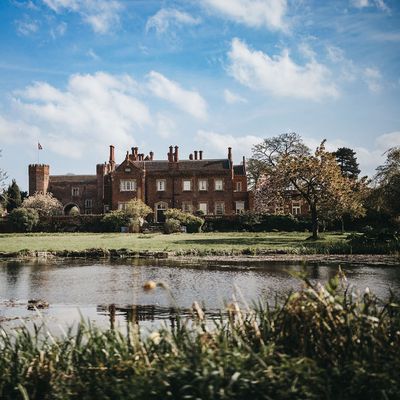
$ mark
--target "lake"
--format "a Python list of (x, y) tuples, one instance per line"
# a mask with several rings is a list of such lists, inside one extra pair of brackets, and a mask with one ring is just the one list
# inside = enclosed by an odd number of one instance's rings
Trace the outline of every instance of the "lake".
[[(8, 261), (0, 262), (0, 320), (3, 326), (11, 329), (26, 323), (45, 321), (48, 326), (55, 329), (76, 323), (81, 317), (103, 327), (114, 325), (124, 326), (127, 320), (139, 322), (141, 326), (151, 329), (162, 321), (173, 323), (176, 307), (188, 314), (194, 300), (204, 306), (210, 316), (219, 315), (221, 309), (235, 297), (244, 306), (259, 301), (273, 302), (293, 290), (300, 288), (302, 282), (294, 275), (304, 270), (313, 281), (325, 282), (338, 272), (338, 264), (301, 265), (297, 263), (269, 262), (236, 262), (157, 260), (134, 259), (113, 261), (60, 260)], [(358, 266), (347, 265), (342, 267), (346, 274), (349, 285), (363, 292), (367, 287), (381, 298), (387, 298), (390, 290), (400, 296), (400, 266)], [(45, 299), (49, 304), (49, 308), (40, 310), (40, 314), (27, 309), (28, 299)], [(143, 290), (143, 285), (148, 279), (163, 284), (152, 291)]]

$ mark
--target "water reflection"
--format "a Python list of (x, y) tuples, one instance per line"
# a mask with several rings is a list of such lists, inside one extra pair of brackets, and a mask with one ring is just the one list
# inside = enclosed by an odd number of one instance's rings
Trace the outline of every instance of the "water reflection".
[[(301, 282), (295, 275), (305, 271), (311, 280), (325, 282), (337, 273), (338, 265), (306, 265), (302, 263), (262, 262), (221, 262), (158, 260), (135, 260), (112, 261), (102, 260), (93, 261), (77, 260), (55, 261), (56, 260), (14, 261), (0, 262), (0, 319), (17, 317), (32, 318), (35, 314), (25, 308), (29, 299), (45, 299), (50, 305), (49, 309), (42, 311), (43, 316), (57, 323), (73, 323), (80, 319), (80, 315), (98, 323), (107, 325), (111, 322), (124, 321), (146, 322), (175, 320), (177, 309), (190, 314), (193, 302), (197, 301), (204, 309), (219, 315), (219, 310), (225, 309), (225, 304), (231, 301), (233, 295), (249, 304), (261, 302), (274, 303), (277, 296), (281, 297), (301, 286)], [(347, 265), (343, 268), (347, 276), (349, 284), (362, 291), (368, 287), (382, 298), (388, 297), (390, 288), (396, 294), (400, 295), (400, 268), (396, 266), (355, 266)], [(149, 280), (164, 283), (165, 289), (159, 287), (149, 292), (143, 291), (143, 283)], [(12, 308), (9, 300), (16, 300)]]

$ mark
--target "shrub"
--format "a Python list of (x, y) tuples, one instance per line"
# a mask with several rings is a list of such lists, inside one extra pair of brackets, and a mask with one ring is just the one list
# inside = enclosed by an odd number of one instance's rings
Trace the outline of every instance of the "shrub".
[(131, 218), (136, 220), (145, 218), (154, 211), (142, 201), (138, 199), (133, 199), (126, 204), (124, 212)]
[(106, 214), (102, 219), (103, 230), (110, 232), (115, 232), (120, 231), (121, 227), (130, 225), (130, 218), (125, 212), (118, 210)]
[(28, 208), (17, 208), (12, 211), (9, 215), (9, 223), (16, 231), (21, 232), (30, 232), (38, 224), (39, 220), (39, 216), (36, 210)]
[(23, 201), (22, 206), (24, 208), (28, 208), (35, 209), (39, 215), (39, 217), (43, 217), (62, 214), (63, 207), (60, 201), (53, 197), (51, 193), (44, 194), (40, 193), (36, 193), (32, 196), (30, 196)]
[(172, 218), (170, 218), (166, 220), (164, 224), (164, 232), (167, 234), (176, 233), (180, 232), (181, 228), (181, 224), (179, 220)]
[(178, 209), (170, 208), (165, 213), (166, 219), (174, 219), (179, 221), (182, 225), (186, 227), (188, 233), (195, 233), (199, 232), (201, 228), (204, 223), (204, 219), (203, 219), (192, 214), (184, 212)]

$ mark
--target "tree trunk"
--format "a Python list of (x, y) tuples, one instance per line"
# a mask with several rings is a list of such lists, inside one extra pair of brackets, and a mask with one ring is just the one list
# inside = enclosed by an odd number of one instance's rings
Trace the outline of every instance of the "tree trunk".
[(319, 238), (318, 233), (319, 235), (319, 224), (318, 215), (317, 211), (316, 206), (311, 206), (311, 210), (312, 226), (312, 239), (316, 240), (317, 239)]
[(345, 231), (344, 218), (342, 215), (341, 220), (341, 233), (344, 233)]

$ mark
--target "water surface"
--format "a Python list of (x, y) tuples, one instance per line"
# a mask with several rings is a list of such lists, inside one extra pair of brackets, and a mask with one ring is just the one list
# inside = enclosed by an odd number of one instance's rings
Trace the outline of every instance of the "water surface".
[[(52, 261), (16, 261), (0, 262), (0, 317), (3, 326), (12, 327), (21, 325), (22, 321), (37, 321), (46, 320), (47, 324), (65, 326), (77, 322), (82, 317), (93, 321), (100, 326), (107, 326), (111, 323), (123, 325), (126, 320), (148, 322), (163, 320), (173, 320), (175, 309), (190, 309), (194, 301), (200, 302), (211, 315), (217, 315), (224, 305), (235, 297), (242, 303), (251, 304), (260, 300), (271, 302), (300, 287), (301, 281), (292, 275), (305, 269), (311, 279), (325, 282), (337, 273), (338, 265), (300, 265), (296, 263), (268, 262), (195, 262), (164, 260), (136, 260), (115, 261), (88, 261), (80, 260)], [(386, 298), (391, 290), (400, 296), (400, 266), (349, 266), (343, 267), (349, 284), (362, 292), (367, 286), (381, 298)], [(42, 317), (34, 311), (27, 311), (27, 303), (28, 299), (44, 299), (50, 304), (49, 308), (41, 311)], [(142, 284), (149, 280), (163, 283), (164, 288), (159, 287), (151, 291), (145, 291)]]

